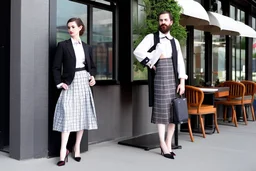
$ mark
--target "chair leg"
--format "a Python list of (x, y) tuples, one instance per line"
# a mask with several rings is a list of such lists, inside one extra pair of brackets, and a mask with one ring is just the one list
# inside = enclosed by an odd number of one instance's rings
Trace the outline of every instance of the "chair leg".
[(243, 111), (243, 113), (245, 125), (247, 125), (247, 119), (245, 107), (246, 106), (242, 105)]
[(227, 106), (223, 105), (224, 109), (223, 121), (225, 122), (226, 120), (226, 116), (227, 118), (226, 114), (227, 116)]
[(255, 121), (255, 116), (253, 104), (250, 104), (251, 111), (252, 115), (252, 120)]
[(190, 138), (193, 143), (194, 141), (194, 139), (191, 127), (191, 121), (189, 116), (188, 119), (188, 126)]
[(217, 120), (217, 115), (215, 111), (214, 116), (214, 121), (217, 132), (218, 134), (219, 132), (219, 130)]
[(234, 122), (236, 127), (238, 127), (237, 121), (236, 112), (234, 108), (234, 106), (232, 106), (232, 119)]
[(205, 129), (204, 128), (204, 124), (203, 120), (202, 115), (199, 115), (201, 127), (203, 135), (203, 138), (206, 138)]

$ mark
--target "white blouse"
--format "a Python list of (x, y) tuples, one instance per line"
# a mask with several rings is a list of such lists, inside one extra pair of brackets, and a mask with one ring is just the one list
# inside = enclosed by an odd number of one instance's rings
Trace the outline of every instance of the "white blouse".
[[(169, 32), (167, 34), (163, 34), (163, 33), (159, 31), (159, 33), (160, 43), (157, 44), (156, 49), (151, 52), (147, 52), (154, 44), (154, 35), (152, 34), (148, 34), (141, 42), (134, 51), (134, 54), (135, 56), (138, 60), (140, 63), (144, 58), (148, 57), (150, 59), (147, 65), (151, 67), (155, 64), (162, 54), (167, 58), (171, 58), (172, 56), (172, 47), (170, 41), (173, 37), (171, 36)], [(187, 75), (186, 74), (184, 61), (180, 46), (180, 44), (178, 40), (174, 38), (176, 44), (178, 59), (178, 78), (182, 78), (187, 79)]]

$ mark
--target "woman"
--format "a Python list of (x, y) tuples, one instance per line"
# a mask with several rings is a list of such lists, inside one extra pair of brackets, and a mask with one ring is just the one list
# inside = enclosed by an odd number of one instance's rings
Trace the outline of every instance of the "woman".
[(76, 141), (73, 150), (74, 154), (73, 155), (74, 159), (79, 163), (81, 159), (80, 154), (80, 145), (84, 129), (88, 130), (97, 129), (97, 120), (93, 97), (90, 87), (96, 84), (94, 76), (96, 71), (96, 68), (92, 59), (92, 48), (81, 41), (80, 36), (84, 33), (85, 27), (81, 19), (79, 18), (72, 18), (67, 21), (68, 32), (72, 38), (58, 43), (56, 52), (53, 63), (53, 75), (56, 86), (62, 90), (55, 108), (53, 126), (53, 130), (61, 132), (61, 138), (60, 161), (56, 164), (59, 166), (63, 166), (68, 159), (69, 152), (66, 148), (70, 132), (76, 132)]

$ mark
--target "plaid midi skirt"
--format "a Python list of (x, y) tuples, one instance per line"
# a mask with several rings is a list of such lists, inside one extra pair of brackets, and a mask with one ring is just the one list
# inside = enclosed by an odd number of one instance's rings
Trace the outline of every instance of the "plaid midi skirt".
[(176, 96), (176, 89), (174, 72), (173, 67), (172, 58), (165, 58), (159, 60), (156, 66), (156, 73), (154, 81), (154, 102), (152, 112), (151, 122), (155, 124), (166, 124), (173, 123), (173, 112), (172, 101)]
[(54, 116), (53, 125), (53, 130), (61, 132), (74, 132), (82, 130), (86, 130), (97, 129), (97, 120), (94, 102), (91, 90), (89, 84), (89, 73), (85, 70), (77, 71), (72, 82), (69, 86), (67, 90), (62, 90), (56, 105)]

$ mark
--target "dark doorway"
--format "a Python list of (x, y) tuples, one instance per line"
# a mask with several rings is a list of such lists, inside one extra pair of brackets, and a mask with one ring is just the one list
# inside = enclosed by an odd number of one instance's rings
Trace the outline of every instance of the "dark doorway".
[(1, 21), (0, 34), (1, 32), (0, 39), (0, 76), (1, 80), (0, 89), (0, 150), (3, 151), (8, 152), (9, 150), (9, 94), (10, 90), (9, 86), (10, 74), (10, 1), (8, 0), (4, 0), (0, 1), (0, 13)]

